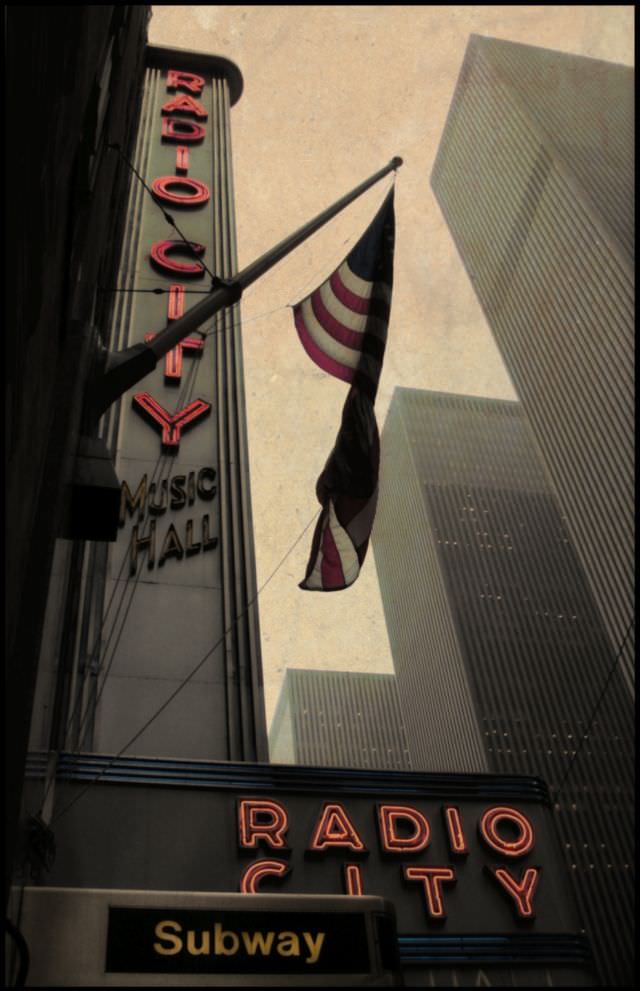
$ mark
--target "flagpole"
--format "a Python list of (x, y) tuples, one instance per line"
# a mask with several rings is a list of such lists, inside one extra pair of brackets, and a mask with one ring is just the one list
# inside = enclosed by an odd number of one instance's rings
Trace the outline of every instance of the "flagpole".
[(229, 280), (215, 279), (211, 293), (204, 299), (158, 333), (151, 342), (136, 344), (120, 352), (107, 352), (103, 357), (102, 370), (89, 384), (87, 392), (90, 418), (96, 420), (126, 391), (135, 385), (155, 368), (158, 360), (219, 311), (239, 301), (244, 290), (383, 177), (403, 164), (402, 158), (394, 157), (389, 164), (374, 174), (313, 219), (258, 258)]

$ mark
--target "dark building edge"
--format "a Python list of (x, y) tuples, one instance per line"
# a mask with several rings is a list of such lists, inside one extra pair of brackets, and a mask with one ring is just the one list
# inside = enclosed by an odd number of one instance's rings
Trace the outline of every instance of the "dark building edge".
[(130, 176), (108, 144), (117, 143), (128, 152), (132, 147), (142, 94), (143, 60), (151, 7), (77, 7), (72, 17), (61, 18), (59, 9), (16, 7), (6, 9), (8, 130), (15, 138), (8, 161), (8, 216), (9, 262), (6, 365), (7, 371), (7, 602), (8, 626), (6, 648), (7, 801), (6, 902), (12, 869), (41, 638), (55, 543), (64, 531), (81, 420), (84, 385), (100, 336), (104, 338), (114, 299), (97, 289), (115, 277), (126, 217), (116, 207), (125, 198)]

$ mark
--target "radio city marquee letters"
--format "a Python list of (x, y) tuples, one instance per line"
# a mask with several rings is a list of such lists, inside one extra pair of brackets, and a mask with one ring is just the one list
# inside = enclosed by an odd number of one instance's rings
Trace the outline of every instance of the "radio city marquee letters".
[[(130, 575), (136, 575), (139, 553), (146, 549), (148, 567), (162, 566), (169, 558), (178, 560), (215, 548), (219, 541), (210, 534), (211, 524), (209, 513), (204, 513), (199, 523), (189, 518), (181, 532), (171, 522), (161, 542), (156, 532), (156, 519), (151, 519), (146, 533), (141, 530), (146, 508), (152, 518), (193, 505), (197, 501), (211, 502), (216, 496), (216, 470), (211, 466), (197, 471), (149, 484), (145, 473), (136, 488), (122, 481), (119, 526), (124, 526), (127, 515), (139, 514), (139, 522), (133, 525), (130, 544)], [(166, 89), (177, 94), (162, 106), (161, 141), (176, 145), (175, 174), (154, 178), (150, 185), (155, 198), (163, 203), (187, 209), (198, 209), (210, 200), (210, 189), (206, 183), (187, 175), (191, 166), (190, 147), (197, 146), (205, 139), (208, 114), (198, 99), (205, 85), (204, 77), (191, 72), (168, 70)], [(160, 436), (161, 448), (168, 453), (177, 454), (183, 432), (196, 426), (211, 412), (211, 404), (203, 399), (194, 399), (181, 409), (170, 411), (149, 392), (137, 392), (132, 399), (133, 408)], [(162, 240), (151, 244), (149, 262), (155, 270), (172, 279), (202, 278), (206, 269), (196, 258), (204, 255), (207, 246), (191, 241)], [(204, 353), (203, 338), (187, 337), (165, 356), (164, 381), (167, 386), (176, 386), (181, 382), (184, 358), (197, 359)], [(185, 308), (185, 285), (175, 281), (168, 289), (167, 320), (172, 321), (182, 316)], [(144, 336), (146, 342), (152, 341), (155, 335), (147, 332)], [(179, 259), (186, 254), (190, 260)]]
[[(491, 877), (497, 893), (508, 900), (517, 921), (528, 922), (535, 918), (535, 897), (541, 873), (540, 866), (518, 867), (515, 862), (531, 853), (535, 845), (535, 830), (529, 818), (513, 806), (500, 804), (488, 807), (480, 816), (477, 825), (479, 837), (485, 849), (506, 859), (507, 864), (499, 866), (484, 865), (484, 872)], [(426, 814), (411, 805), (386, 803), (375, 806), (380, 853), (388, 857), (414, 858), (425, 851), (431, 843), (431, 824)], [(242, 798), (237, 801), (238, 844), (241, 851), (257, 850), (260, 845), (281, 854), (291, 853), (287, 843), (289, 817), (285, 804), (271, 799)], [(339, 802), (324, 802), (304, 851), (307, 856), (320, 856), (330, 851), (344, 851), (348, 857), (367, 855), (369, 851), (345, 806)], [(457, 883), (456, 866), (451, 864), (430, 865), (403, 863), (400, 868), (404, 880), (421, 894), (429, 922), (443, 922), (446, 918), (446, 891)], [(292, 870), (287, 861), (270, 855), (254, 861), (241, 873), (240, 890), (248, 894), (258, 893), (262, 881), (268, 877), (281, 879)], [(445, 805), (441, 810), (450, 856), (454, 859), (464, 859), (470, 854), (459, 806)], [(355, 895), (379, 893), (364, 891), (362, 865), (345, 861), (342, 865), (344, 894)]]

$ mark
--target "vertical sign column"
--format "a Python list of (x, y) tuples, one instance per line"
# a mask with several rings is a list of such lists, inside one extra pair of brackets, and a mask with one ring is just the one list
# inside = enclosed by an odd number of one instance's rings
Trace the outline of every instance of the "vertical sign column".
[[(93, 749), (116, 753), (157, 712), (128, 754), (222, 760), (268, 760), (263, 702), (249, 487), (241, 347), (236, 308), (224, 311), (173, 349), (150, 375), (124, 398), (120, 411), (117, 468), (121, 483), (120, 537), (110, 559), (105, 602), (113, 601), (115, 646), (102, 662), (110, 671), (100, 702)], [(214, 56), (195, 56), (148, 47), (147, 92), (135, 167), (149, 189), (137, 199), (121, 279), (134, 290), (121, 346), (152, 339), (167, 322), (176, 320), (209, 290), (209, 276), (226, 277), (237, 270), (229, 129), (229, 105), (242, 91), (241, 75), (232, 63)]]

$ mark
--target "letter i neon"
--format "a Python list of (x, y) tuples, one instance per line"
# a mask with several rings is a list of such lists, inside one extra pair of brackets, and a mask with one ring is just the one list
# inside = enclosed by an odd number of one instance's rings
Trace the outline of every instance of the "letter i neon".
[(177, 174), (187, 174), (189, 169), (189, 149), (185, 146), (181, 145), (176, 148), (176, 164), (175, 169)]
[(344, 864), (344, 883), (346, 894), (352, 896), (359, 896), (363, 894), (362, 874), (360, 865), (356, 864)]

